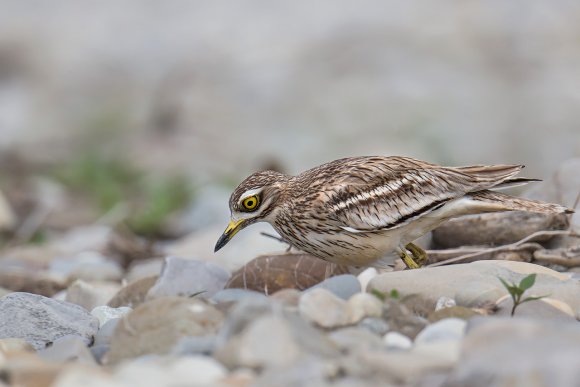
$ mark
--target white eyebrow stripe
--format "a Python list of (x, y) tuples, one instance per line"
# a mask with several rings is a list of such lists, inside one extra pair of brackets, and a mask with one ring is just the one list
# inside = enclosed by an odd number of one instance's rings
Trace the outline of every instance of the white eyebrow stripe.
[(248, 190), (243, 193), (240, 197), (239, 202), (240, 202), (247, 198), (255, 195), (260, 193), (264, 188), (265, 187), (260, 187), (262, 188), (257, 188)]

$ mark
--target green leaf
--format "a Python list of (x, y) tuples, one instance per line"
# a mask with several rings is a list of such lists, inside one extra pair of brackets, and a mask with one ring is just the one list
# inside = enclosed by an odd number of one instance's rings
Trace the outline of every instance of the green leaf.
[(531, 288), (534, 285), (536, 277), (536, 274), (531, 274), (522, 279), (518, 287), (524, 291)]
[(548, 295), (543, 295), (545, 296), (537, 296), (527, 297), (521, 301), (520, 300), (520, 304), (524, 303), (525, 302), (533, 301), (542, 299), (546, 297), (548, 297)]
[(511, 293), (510, 288), (516, 285), (511, 285), (504, 280), (503, 278), (499, 277), (498, 278), (506, 289), (507, 290)]
[(389, 294), (392, 299), (399, 299), (400, 297), (400, 295), (397, 289), (392, 289)]
[(379, 299), (379, 300), (384, 301), (386, 298), (386, 294), (376, 289), (371, 289), (370, 293)]

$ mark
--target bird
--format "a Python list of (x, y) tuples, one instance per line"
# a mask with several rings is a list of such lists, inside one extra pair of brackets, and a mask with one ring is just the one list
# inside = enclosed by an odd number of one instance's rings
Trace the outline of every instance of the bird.
[(523, 211), (552, 214), (570, 214), (574, 211), (561, 205), (515, 197), (493, 190), (540, 180), (515, 176), (523, 169), (524, 165), (480, 165), (457, 167), (446, 167), (408, 157), (396, 156), (361, 156), (338, 159), (313, 168), (297, 175), (288, 175), (273, 171), (255, 172), (242, 181), (229, 198), (231, 217), (229, 224), (216, 243), (214, 251), (220, 250), (242, 229), (257, 222), (268, 222), (290, 246), (330, 262), (359, 268), (372, 267), (381, 268), (392, 266), (397, 253), (409, 270), (423, 266), (427, 259), (425, 251), (413, 242), (449, 219), (465, 215), (505, 211)]

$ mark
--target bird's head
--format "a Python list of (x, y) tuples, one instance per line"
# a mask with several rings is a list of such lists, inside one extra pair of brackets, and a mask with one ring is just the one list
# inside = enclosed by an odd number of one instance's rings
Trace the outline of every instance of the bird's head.
[(262, 221), (273, 221), (275, 216), (274, 211), (277, 202), (287, 182), (288, 176), (274, 171), (264, 171), (254, 173), (248, 177), (235, 189), (230, 198), (229, 203), (231, 215), (231, 219), (229, 224), (217, 242), (214, 251), (216, 252), (228, 243), (237, 232), (251, 224)]

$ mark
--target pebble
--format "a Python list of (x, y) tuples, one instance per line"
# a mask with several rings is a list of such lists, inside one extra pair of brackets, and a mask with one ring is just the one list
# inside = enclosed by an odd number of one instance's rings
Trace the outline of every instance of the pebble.
[(347, 303), (347, 311), (349, 318), (349, 323), (356, 323), (367, 317), (380, 317), (383, 311), (382, 302), (376, 297), (367, 293), (357, 293), (350, 298)]
[(70, 280), (81, 279), (87, 281), (120, 281), (123, 276), (124, 272), (123, 268), (116, 262), (110, 259), (104, 255), (96, 251), (83, 251), (70, 258), (56, 259), (51, 262), (50, 268), (51, 272), (65, 277)]
[(323, 328), (333, 328), (346, 325), (350, 323), (351, 319), (346, 301), (324, 288), (316, 288), (311, 290), (304, 292), (300, 299), (298, 307), (300, 315), (305, 319)]
[(445, 308), (449, 308), (453, 307), (457, 305), (456, 301), (452, 298), (443, 296), (438, 299), (436, 303), (435, 310), (436, 311), (438, 311)]
[(357, 275), (357, 278), (360, 284), (361, 288), (362, 289), (366, 289), (368, 284), (372, 278), (376, 277), (378, 274), (377, 268), (370, 267), (365, 269), (362, 272)]
[(565, 387), (577, 384), (580, 367), (580, 327), (577, 322), (537, 319), (522, 317), (518, 318), (492, 317), (482, 318), (471, 319), (467, 327), (467, 333), (463, 341), (460, 361), (447, 378), (448, 385), (493, 386), (503, 385), (528, 386), (539, 380), (537, 385), (555, 387)]
[(165, 257), (165, 263), (161, 273), (156, 283), (149, 290), (147, 298), (156, 298), (168, 296), (190, 296), (198, 294), (202, 297), (209, 298), (219, 291), (223, 289), (230, 276), (228, 272), (213, 263), (173, 256)]
[(355, 352), (361, 350), (380, 350), (384, 348), (384, 346), (380, 336), (374, 334), (367, 330), (356, 327), (347, 327), (334, 330), (327, 336), (344, 352)]
[(418, 334), (415, 339), (415, 344), (428, 343), (440, 341), (460, 341), (464, 336), (467, 323), (465, 320), (456, 318), (447, 318), (429, 325)]
[(97, 331), (99, 323), (97, 319), (92, 316), (83, 308), (77, 305), (61, 301), (54, 300), (43, 296), (26, 293), (16, 292), (0, 298), (0, 338), (20, 338), (25, 340), (36, 349), (42, 349), (59, 338), (69, 335), (79, 336), (87, 345), (92, 342), (93, 337)]
[(329, 278), (310, 288), (305, 290), (304, 292), (308, 292), (310, 290), (317, 289), (321, 288), (327, 290), (343, 300), (347, 300), (355, 294), (361, 292), (361, 287), (360, 283), (357, 278), (353, 275), (347, 274), (343, 274)]
[(146, 278), (154, 276), (159, 276), (162, 270), (164, 263), (164, 259), (160, 258), (150, 258), (152, 259), (142, 260), (136, 261), (131, 263), (129, 267), (125, 276), (125, 280), (130, 283), (140, 279)]
[(407, 350), (413, 347), (413, 341), (408, 337), (398, 332), (389, 332), (383, 336), (383, 341), (387, 349)]
[(122, 318), (115, 330), (111, 339), (111, 348), (103, 360), (108, 364), (116, 364), (123, 360), (149, 354), (167, 354), (183, 336), (203, 336), (216, 333), (223, 322), (223, 313), (212, 306), (201, 300), (181, 297), (163, 297), (142, 304)]
[(236, 302), (246, 298), (256, 298), (267, 299), (267, 296), (262, 293), (256, 291), (243, 289), (238, 289), (233, 288), (229, 289), (224, 289), (219, 291), (213, 295), (210, 299), (213, 303)]
[(172, 357), (161, 357), (143, 358), (138, 361), (128, 362), (124, 363), (117, 368), (114, 374), (115, 380), (126, 386), (154, 387), (167, 386), (211, 386), (216, 384), (227, 375), (227, 369), (217, 361), (210, 357), (197, 355), (176, 358)]
[(215, 335), (207, 335), (205, 336), (186, 336), (179, 339), (179, 340), (172, 349), (170, 353), (177, 356), (204, 355), (211, 355), (216, 349), (218, 342), (218, 337)]
[(86, 343), (78, 336), (72, 336), (68, 335), (60, 338), (54, 341), (52, 345), (37, 352), (40, 357), (45, 360), (55, 362), (76, 362), (88, 365), (96, 365), (95, 359), (88, 348)]
[(105, 282), (91, 283), (81, 280), (75, 280), (68, 288), (66, 292), (65, 301), (79, 305), (88, 310), (91, 310), (100, 305), (104, 305), (119, 291), (120, 287), (117, 283)]
[(129, 307), (125, 307), (113, 308), (108, 306), (102, 305), (104, 306), (99, 306), (94, 308), (90, 313), (99, 320), (99, 326), (101, 327), (109, 321), (113, 319), (117, 319), (127, 314), (133, 310)]
[(145, 300), (150, 289), (157, 281), (158, 277), (154, 276), (152, 277), (142, 278), (131, 283), (120, 289), (111, 299), (108, 303), (108, 306), (115, 308), (123, 306), (134, 308), (143, 303)]
[(375, 334), (381, 336), (385, 335), (389, 330), (389, 325), (384, 319), (380, 318), (370, 317), (365, 318), (356, 325), (361, 328), (366, 329)]

